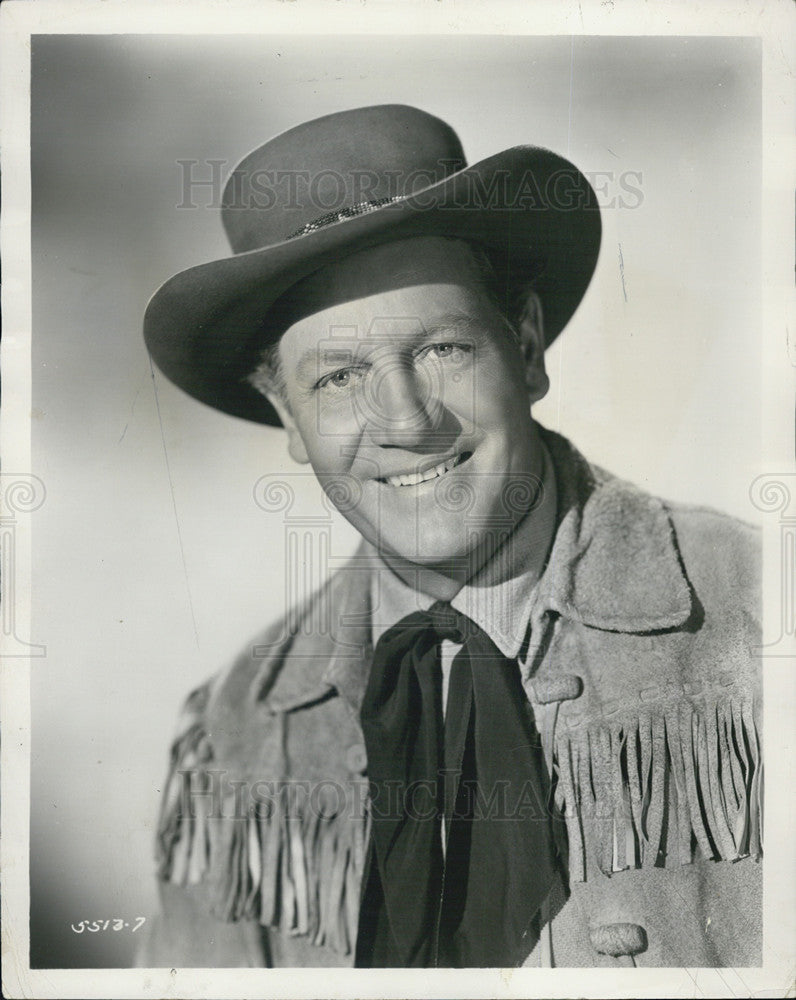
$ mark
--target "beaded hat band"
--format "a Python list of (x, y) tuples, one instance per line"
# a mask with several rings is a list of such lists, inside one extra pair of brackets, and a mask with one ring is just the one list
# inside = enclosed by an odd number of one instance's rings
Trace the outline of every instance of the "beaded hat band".
[(370, 212), (385, 205), (401, 200), (401, 196), (394, 196), (359, 202), (355, 205), (325, 214), (305, 224), (301, 227), (288, 235), (287, 239), (290, 240), (313, 232), (332, 224)]

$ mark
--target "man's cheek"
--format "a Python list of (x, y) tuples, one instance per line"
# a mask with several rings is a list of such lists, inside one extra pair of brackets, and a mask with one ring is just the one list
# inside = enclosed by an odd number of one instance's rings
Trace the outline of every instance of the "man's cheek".
[(363, 525), (372, 524), (379, 526), (380, 516), (378, 497), (373, 488), (374, 484), (368, 479), (363, 479), (349, 471), (349, 463), (341, 455), (338, 459), (338, 467), (334, 468), (328, 463), (320, 471), (316, 468), (316, 476), (322, 489), (331, 505), (354, 526), (358, 528)]
[(478, 382), (471, 370), (463, 369), (449, 374), (444, 383), (444, 388), (439, 401), (445, 408), (456, 415), (466, 425), (478, 424), (477, 415), (480, 391)]
[(325, 442), (330, 447), (335, 443), (358, 437), (363, 421), (358, 393), (351, 392), (330, 397), (320, 393), (315, 396), (307, 413), (307, 431), (320, 441)]

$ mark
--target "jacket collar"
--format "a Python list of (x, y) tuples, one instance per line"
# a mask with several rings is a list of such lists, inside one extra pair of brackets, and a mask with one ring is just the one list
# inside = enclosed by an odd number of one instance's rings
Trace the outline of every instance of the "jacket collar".
[[(592, 628), (615, 632), (644, 633), (680, 628), (690, 617), (692, 608), (691, 589), (682, 567), (670, 517), (661, 501), (589, 464), (565, 438), (539, 427), (553, 462), (557, 487), (556, 532), (547, 563), (538, 583), (529, 617), (535, 628), (549, 611)], [(269, 689), (267, 701), (273, 711), (289, 711), (337, 692), (356, 710), (360, 708), (372, 657), (371, 608), (371, 577), (378, 557), (363, 542), (352, 559), (338, 571), (301, 616), (297, 632), (264, 664), (252, 693), (261, 698), (265, 687)], [(275, 659), (281, 660), (277, 682), (263, 686), (263, 673), (272, 673)], [(312, 620), (329, 622), (325, 631), (307, 626)]]
[(554, 543), (538, 591), (536, 614), (552, 611), (590, 627), (619, 632), (640, 633), (681, 627), (691, 615), (692, 595), (677, 548), (672, 522), (662, 501), (588, 463), (570, 443), (558, 434), (539, 428), (555, 464), (558, 488), (558, 521)]

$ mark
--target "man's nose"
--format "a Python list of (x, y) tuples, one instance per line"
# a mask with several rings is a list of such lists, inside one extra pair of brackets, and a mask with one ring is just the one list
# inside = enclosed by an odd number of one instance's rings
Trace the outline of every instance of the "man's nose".
[(368, 432), (373, 442), (384, 447), (394, 446), (407, 448), (428, 444), (442, 428), (444, 409), (436, 388), (428, 378), (418, 374), (411, 366), (395, 361), (387, 364), (374, 374), (362, 401), (363, 413)]

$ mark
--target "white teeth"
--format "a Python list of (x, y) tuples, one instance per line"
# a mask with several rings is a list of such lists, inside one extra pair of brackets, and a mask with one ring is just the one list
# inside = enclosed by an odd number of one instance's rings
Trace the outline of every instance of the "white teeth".
[(408, 474), (386, 477), (387, 484), (394, 486), (413, 486), (439, 477), (451, 470), (458, 465), (462, 455), (458, 455), (422, 473)]

